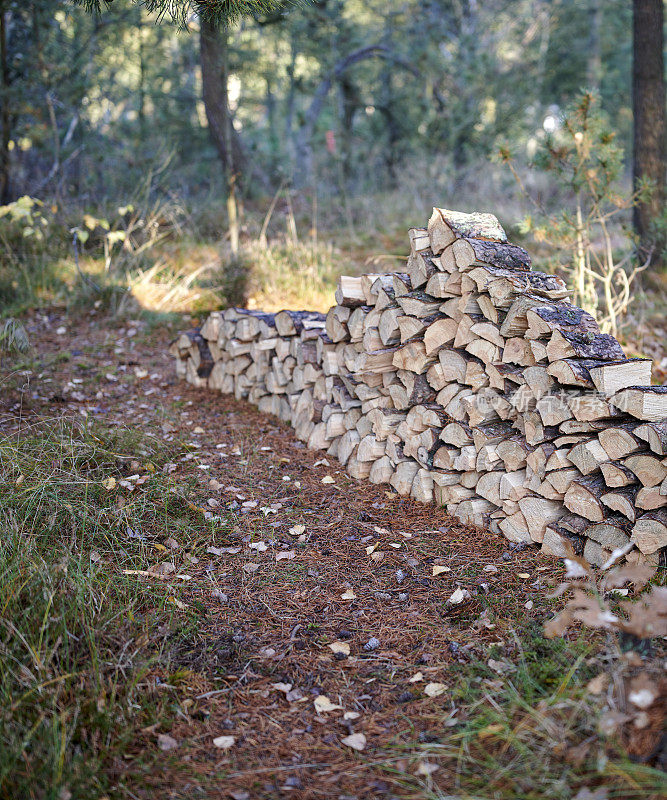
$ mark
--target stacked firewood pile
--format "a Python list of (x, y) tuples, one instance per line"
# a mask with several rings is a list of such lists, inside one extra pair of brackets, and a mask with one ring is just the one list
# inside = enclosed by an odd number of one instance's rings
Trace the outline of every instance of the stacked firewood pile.
[(464, 522), (501, 532), (512, 542), (539, 543), (550, 554), (563, 555), (566, 541), (593, 563), (602, 565), (620, 548), (629, 561), (657, 563), (667, 543), (667, 387), (651, 386), (651, 360), (626, 358), (617, 340), (600, 332), (594, 317), (569, 303), (567, 287), (559, 278), (532, 270), (528, 253), (509, 242), (495, 216), (435, 209), (426, 229), (409, 230), (411, 250), (404, 272), (341, 277), (330, 312), (283, 311), (274, 314), (238, 309), (212, 313), (200, 331), (183, 334), (171, 346), (179, 375), (194, 385), (235, 395), (292, 425), (300, 440), (337, 458), (351, 476), (391, 486), (395, 492), (425, 502), (436, 502)]

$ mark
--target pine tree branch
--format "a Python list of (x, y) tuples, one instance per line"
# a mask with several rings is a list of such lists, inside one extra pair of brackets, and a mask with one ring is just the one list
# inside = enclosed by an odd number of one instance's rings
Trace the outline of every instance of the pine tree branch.
[[(294, 0), (131, 0), (136, 4), (144, 5), (148, 13), (154, 14), (158, 20), (167, 18), (176, 23), (184, 26), (192, 13), (214, 24), (228, 26), (244, 17), (272, 14), (289, 6), (297, 4)], [(90, 13), (101, 13), (112, 5), (113, 0), (69, 0), (75, 4), (81, 6)]]

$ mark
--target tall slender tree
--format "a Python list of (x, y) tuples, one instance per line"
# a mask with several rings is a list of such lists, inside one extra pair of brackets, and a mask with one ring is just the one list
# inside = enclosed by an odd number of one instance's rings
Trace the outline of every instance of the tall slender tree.
[(634, 158), (633, 173), (636, 186), (649, 179), (654, 188), (649, 200), (638, 204), (634, 211), (634, 225), (640, 241), (640, 249), (645, 257), (652, 246), (652, 223), (662, 214), (665, 197), (665, 139), (667, 132), (665, 110), (664, 39), (664, 0), (633, 0), (633, 77), (634, 147)]

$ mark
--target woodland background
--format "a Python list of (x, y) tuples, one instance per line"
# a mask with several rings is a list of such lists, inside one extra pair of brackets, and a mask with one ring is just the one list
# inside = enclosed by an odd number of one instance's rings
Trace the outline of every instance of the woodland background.
[[(62, 0), (2, 1), (0, 192), (5, 205), (0, 224), (0, 300), (7, 305), (76, 298), (128, 304), (130, 298), (153, 310), (195, 310), (227, 304), (328, 306), (334, 280), (340, 272), (395, 268), (406, 252), (406, 228), (424, 224), (434, 203), (467, 210), (490, 209), (536, 256), (537, 267), (558, 268), (568, 262), (565, 232), (550, 236), (543, 224), (550, 214), (572, 210), (580, 190), (558, 163), (567, 111), (588, 90), (607, 137), (585, 142), (597, 169), (612, 141), (613, 174), (605, 197), (621, 212), (615, 220), (618, 246), (631, 230), (633, 117), (633, 7), (624, 0), (404, 0), (388, 3), (324, 0), (276, 11), (274, 3), (240, 3), (245, 14), (236, 25), (217, 27), (205, 13), (226, 15), (236, 3), (82, 2), (86, 9)], [(659, 103), (662, 66), (655, 52), (655, 24), (661, 3), (644, 2), (637, 50), (645, 54), (653, 46), (653, 106), (644, 112), (643, 130), (659, 140), (664, 132), (664, 103)], [(659, 190), (651, 204), (649, 245), (654, 274), (661, 257)], [(664, 156), (649, 176), (664, 184)], [(509, 157), (524, 186), (519, 187), (506, 163)]]

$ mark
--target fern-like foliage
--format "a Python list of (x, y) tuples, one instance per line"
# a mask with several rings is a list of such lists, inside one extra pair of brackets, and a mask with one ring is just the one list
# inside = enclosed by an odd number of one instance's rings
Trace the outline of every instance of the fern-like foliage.
[[(230, 25), (244, 17), (272, 14), (293, 3), (286, 0), (131, 0), (135, 3), (143, 5), (149, 13), (155, 14), (158, 19), (168, 18), (179, 24), (184, 25), (191, 14), (195, 13), (201, 18), (213, 23), (221, 25)], [(74, 4), (82, 6), (91, 13), (99, 13), (112, 5), (113, 0), (71, 0)]]

